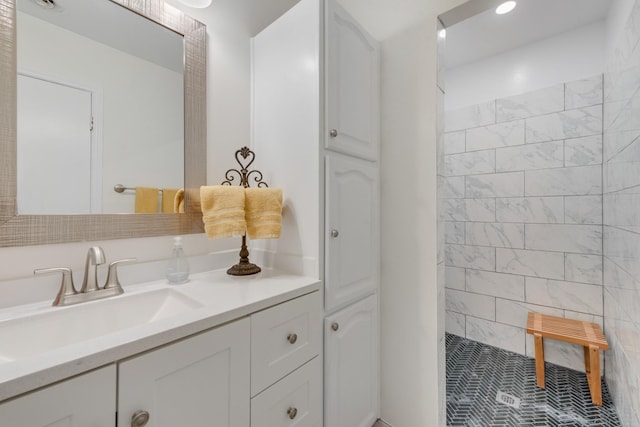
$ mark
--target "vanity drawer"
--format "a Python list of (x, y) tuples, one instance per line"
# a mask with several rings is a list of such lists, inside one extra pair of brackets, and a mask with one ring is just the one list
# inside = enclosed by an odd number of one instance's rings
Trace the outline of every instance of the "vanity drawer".
[(315, 358), (264, 391), (251, 400), (251, 427), (271, 427), (276, 426), (299, 427), (322, 427), (322, 369), (319, 356)]
[(284, 303), (255, 314), (251, 316), (251, 395), (254, 396), (320, 353), (321, 345), (322, 322), (321, 313), (321, 300), (319, 291), (309, 294)]

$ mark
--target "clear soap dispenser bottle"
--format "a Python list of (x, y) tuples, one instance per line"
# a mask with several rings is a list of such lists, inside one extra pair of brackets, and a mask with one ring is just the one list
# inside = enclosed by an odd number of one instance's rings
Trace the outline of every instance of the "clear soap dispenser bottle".
[(174, 237), (174, 243), (171, 257), (168, 261), (166, 271), (166, 278), (169, 284), (181, 284), (189, 281), (189, 265), (187, 259), (185, 258), (182, 246), (182, 237)]

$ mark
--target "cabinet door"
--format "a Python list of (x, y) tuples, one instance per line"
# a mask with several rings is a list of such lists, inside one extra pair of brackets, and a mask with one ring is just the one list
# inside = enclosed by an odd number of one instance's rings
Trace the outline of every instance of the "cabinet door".
[(379, 228), (378, 220), (379, 200), (377, 169), (369, 162), (333, 154), (326, 157), (326, 191), (325, 264), (325, 307), (327, 311), (344, 305), (377, 290), (379, 268), (378, 263)]
[(114, 364), (97, 370), (59, 383), (4, 403), (0, 405), (0, 426), (27, 427), (113, 427), (116, 410), (116, 369)]
[(326, 114), (327, 126), (325, 140), (325, 148), (371, 160), (377, 160), (379, 155), (379, 93), (380, 89), (379, 76), (379, 50), (377, 42), (341, 7), (333, 0), (327, 1), (326, 30), (327, 62), (327, 81)]
[(325, 325), (325, 425), (333, 427), (371, 427), (378, 417), (378, 339), (377, 300), (375, 294), (326, 318)]
[(138, 411), (147, 411), (149, 415), (148, 427), (206, 426), (217, 427), (248, 427), (250, 410), (249, 389), (249, 319), (245, 318), (123, 362), (119, 365), (118, 426), (131, 426), (132, 416)]

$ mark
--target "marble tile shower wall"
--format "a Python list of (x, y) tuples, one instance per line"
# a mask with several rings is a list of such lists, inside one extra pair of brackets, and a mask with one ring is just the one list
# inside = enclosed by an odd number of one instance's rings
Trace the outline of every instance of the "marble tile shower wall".
[[(603, 76), (599, 75), (592, 78), (565, 83), (528, 93), (446, 112), (444, 182), (446, 285), (446, 332), (533, 357), (533, 340), (525, 332), (527, 312), (532, 311), (603, 323), (602, 190), (602, 128)], [(582, 347), (549, 341), (545, 345), (546, 360), (575, 369), (584, 370)]]
[(622, 34), (610, 55), (611, 60), (606, 64), (604, 80), (604, 162), (603, 166), (604, 202), (604, 303), (605, 333), (611, 345), (606, 358), (606, 378), (623, 425), (640, 426), (640, 222), (640, 2), (636, 1), (630, 13)]

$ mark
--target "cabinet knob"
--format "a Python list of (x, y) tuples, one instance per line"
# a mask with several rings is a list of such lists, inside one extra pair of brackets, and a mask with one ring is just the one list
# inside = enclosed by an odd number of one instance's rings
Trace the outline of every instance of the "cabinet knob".
[(337, 238), (339, 235), (339, 231), (335, 229), (332, 229), (330, 234), (331, 234), (332, 239), (333, 238)]
[(338, 131), (335, 129), (331, 129), (329, 133), (330, 137), (333, 138), (337, 137), (338, 135)]
[(334, 331), (338, 331), (339, 327), (339, 323), (335, 322), (334, 321), (331, 325), (331, 329)]
[(287, 409), (287, 414), (291, 420), (295, 419), (296, 415), (297, 417), (297, 412), (298, 412), (296, 408), (295, 407), (291, 407)]
[(149, 412), (142, 410), (140, 410), (135, 412), (132, 416), (131, 423), (131, 427), (142, 427), (146, 425), (149, 420), (150, 416)]
[(297, 340), (297, 334), (293, 333), (287, 336), (287, 339), (290, 344), (295, 344)]

